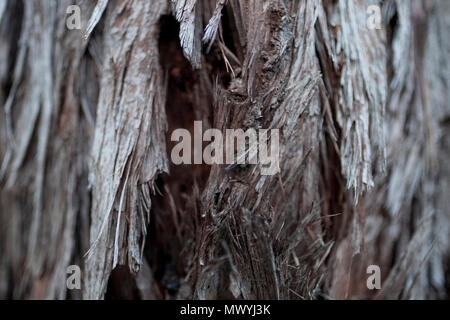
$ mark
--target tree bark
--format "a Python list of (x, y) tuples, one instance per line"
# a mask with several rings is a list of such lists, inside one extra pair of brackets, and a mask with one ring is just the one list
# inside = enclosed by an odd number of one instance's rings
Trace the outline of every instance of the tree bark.
[[(97, 0), (39, 0), (33, 1), (3, 0), (0, 4), (0, 262), (0, 299), (319, 299), (446, 299), (449, 292), (450, 214), (445, 202), (449, 195), (450, 118), (449, 63), (450, 2), (443, 0), (335, 0)], [(169, 159), (173, 145), (169, 135), (179, 127), (193, 132), (194, 120), (202, 120), (203, 129), (280, 129), (280, 173), (269, 177), (262, 174), (260, 165), (176, 165)], [(66, 283), (68, 265), (79, 265), (82, 270), (82, 290), (68, 290)], [(69, 30), (66, 25), (67, 9), (73, 2), (81, 8), (82, 30)], [(367, 266), (376, 265), (381, 268), (382, 290), (367, 289)], [(379, 30), (367, 27), (369, 5), (381, 7), (382, 19)]]

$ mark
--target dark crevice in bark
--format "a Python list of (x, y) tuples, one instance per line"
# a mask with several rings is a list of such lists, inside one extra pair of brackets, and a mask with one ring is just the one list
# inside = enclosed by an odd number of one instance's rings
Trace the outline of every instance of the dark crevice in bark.
[[(321, 28), (316, 24), (316, 31), (318, 35), (318, 40), (316, 40), (315, 49), (321, 74), (327, 75), (324, 79), (323, 91), (321, 94), (324, 106), (329, 108), (329, 114), (326, 121), (326, 134), (323, 142), (325, 152), (320, 154), (322, 155), (321, 168), (323, 178), (321, 188), (323, 195), (323, 210), (325, 217), (321, 218), (324, 228), (324, 240), (329, 242), (342, 236), (342, 227), (346, 224), (345, 210), (346, 206), (345, 199), (345, 185), (343, 184), (344, 178), (342, 174), (342, 167), (339, 158), (340, 158), (339, 151), (336, 144), (339, 141), (332, 141), (336, 138), (339, 139), (343, 133), (339, 125), (337, 125), (337, 117), (336, 110), (338, 106), (335, 103), (337, 94), (332, 90), (339, 87), (339, 79), (340, 75), (335, 72), (331, 58), (326, 50)], [(328, 113), (325, 109), (323, 112)]]
[(8, 19), (3, 19), (1, 23), (5, 26), (8, 26), (7, 40), (9, 44), (8, 61), (8, 69), (6, 73), (5, 72), (6, 79), (0, 79), (0, 81), (4, 83), (3, 88), (4, 96), (6, 97), (10, 90), (12, 86), (12, 78), (14, 71), (14, 67), (16, 63), (19, 43), (20, 35), (22, 31), (23, 15), (24, 17), (23, 2), (21, 1), (10, 2), (6, 5), (8, 6), (6, 10), (12, 12), (12, 18)]
[[(195, 247), (199, 242), (202, 214), (201, 197), (210, 173), (210, 166), (205, 164), (175, 165), (170, 161), (170, 173), (159, 176), (156, 182), (156, 186), (159, 192), (152, 198), (152, 209), (148, 236), (145, 248), (145, 255), (153, 272), (154, 279), (158, 285), (162, 298), (181, 296), (190, 297), (192, 292), (178, 293), (185, 282), (190, 280), (184, 279), (195, 263), (196, 256)], [(215, 86), (227, 88), (231, 80), (231, 74), (226, 69), (224, 60), (218, 44), (214, 44), (209, 52), (204, 52), (202, 71), (193, 70), (190, 63), (184, 56), (179, 43), (179, 23), (171, 16), (162, 16), (160, 23), (159, 50), (160, 63), (166, 78), (167, 87), (166, 111), (168, 126), (166, 137), (167, 154), (170, 159), (172, 148), (179, 142), (171, 142), (171, 133), (178, 128), (186, 129), (191, 133), (193, 147), (194, 134), (193, 129), (194, 121), (203, 121), (203, 132), (213, 126), (214, 112), (213, 106), (214, 102)]]
[(222, 11), (222, 17), (221, 21), (222, 35), (225, 46), (234, 54), (239, 58), (241, 58), (244, 52), (238, 52), (238, 49), (235, 44), (239, 42), (235, 38), (237, 35), (237, 30), (233, 20), (229, 13), (228, 5), (226, 5)]
[[(197, 204), (199, 196), (204, 187), (210, 171), (209, 165), (175, 165), (170, 161), (170, 173), (159, 176), (156, 182), (157, 192), (152, 198), (152, 205), (150, 223), (145, 249), (145, 255), (153, 272), (153, 276), (158, 286), (163, 298), (175, 297), (189, 266), (185, 254), (193, 250), (193, 243), (187, 240), (194, 238), (196, 222), (200, 215), (200, 209)], [(193, 139), (194, 135), (193, 129), (194, 121), (203, 121), (203, 130), (209, 129), (212, 117), (210, 101), (211, 93), (210, 80), (205, 72), (201, 73), (193, 70), (188, 60), (183, 56), (183, 52), (179, 44), (179, 23), (171, 16), (163, 16), (160, 21), (159, 51), (160, 63), (166, 78), (167, 88), (166, 110), (168, 127), (166, 138), (167, 153), (169, 158), (172, 148), (177, 142), (171, 142), (171, 135), (174, 130), (181, 128), (189, 130)], [(208, 61), (208, 67), (213, 69), (218, 67)]]
[(119, 266), (111, 272), (108, 283), (107, 290), (105, 296), (105, 300), (134, 300), (139, 299), (139, 296), (134, 277), (129, 271), (128, 266)]

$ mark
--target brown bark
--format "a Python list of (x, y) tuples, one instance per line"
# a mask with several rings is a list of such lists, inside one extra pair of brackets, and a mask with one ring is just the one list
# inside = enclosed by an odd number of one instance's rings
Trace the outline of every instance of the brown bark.
[[(450, 4), (445, 0), (334, 1), (324, 0), (127, 0), (75, 1), (81, 8), (82, 30), (67, 30), (65, 18), (69, 0), (4, 1), (0, 2), (0, 189), (0, 298), (97, 299), (103, 298), (162, 299), (169, 297), (203, 299), (357, 299), (432, 299), (448, 297), (450, 215), (445, 203), (449, 193), (449, 66), (450, 47), (446, 38), (450, 30)], [(263, 176), (259, 165), (174, 165), (170, 160), (170, 133), (177, 128), (193, 129), (193, 120), (201, 120), (206, 128), (280, 129), (280, 174)], [(75, 263), (83, 268), (82, 291), (66, 289), (66, 267)], [(382, 272), (382, 290), (373, 292), (366, 287), (368, 265), (379, 265)], [(383, 15), (381, 30), (366, 27), (368, 5), (380, 5)]]

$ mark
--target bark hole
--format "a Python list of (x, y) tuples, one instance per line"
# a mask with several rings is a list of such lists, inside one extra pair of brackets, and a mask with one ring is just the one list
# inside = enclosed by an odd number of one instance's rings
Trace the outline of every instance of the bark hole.
[(105, 300), (132, 300), (139, 299), (138, 291), (136, 285), (135, 281), (134, 276), (131, 275), (127, 266), (119, 266), (113, 270), (109, 278), (107, 289), (105, 296)]
[[(199, 199), (209, 174), (210, 168), (203, 164), (181, 165), (174, 165), (170, 159), (172, 148), (179, 142), (171, 142), (171, 133), (177, 129), (187, 129), (191, 134), (193, 144), (194, 133), (193, 129), (194, 121), (202, 121), (204, 130), (209, 129), (212, 117), (211, 83), (206, 73), (193, 70), (188, 60), (184, 57), (182, 49), (179, 44), (179, 23), (171, 16), (162, 16), (160, 23), (159, 50), (161, 66), (166, 77), (167, 89), (166, 110), (168, 129), (166, 136), (166, 144), (170, 167), (170, 173), (161, 175), (156, 182), (158, 191), (152, 200), (152, 209), (148, 237), (146, 242), (145, 255), (149, 263), (162, 298), (175, 297), (180, 287), (182, 278), (186, 276), (187, 266), (181, 256), (192, 250), (194, 243), (187, 240), (193, 237), (200, 214)], [(214, 69), (214, 65), (208, 63), (209, 68)]]

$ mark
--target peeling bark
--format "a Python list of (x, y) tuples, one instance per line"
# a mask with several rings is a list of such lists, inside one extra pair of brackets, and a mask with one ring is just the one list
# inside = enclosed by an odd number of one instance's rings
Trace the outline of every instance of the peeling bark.
[[(31, 299), (173, 298), (216, 299), (427, 299), (448, 298), (450, 215), (445, 203), (449, 193), (449, 65), (450, 4), (444, 0), (421, 1), (239, 0), (77, 0), (82, 12), (82, 30), (67, 30), (65, 19), (70, 0), (4, 1), (0, 2), (0, 266), (0, 298)], [(183, 127), (193, 132), (193, 120), (203, 120), (203, 128), (280, 129), (280, 174), (263, 176), (260, 165), (174, 165), (170, 160), (172, 130)], [(66, 268), (73, 263), (83, 268), (83, 291), (66, 289)], [(374, 292), (366, 288), (367, 266), (378, 265), (382, 271), (382, 290)], [(366, 8), (374, 3), (383, 9), (382, 29), (368, 29)]]

